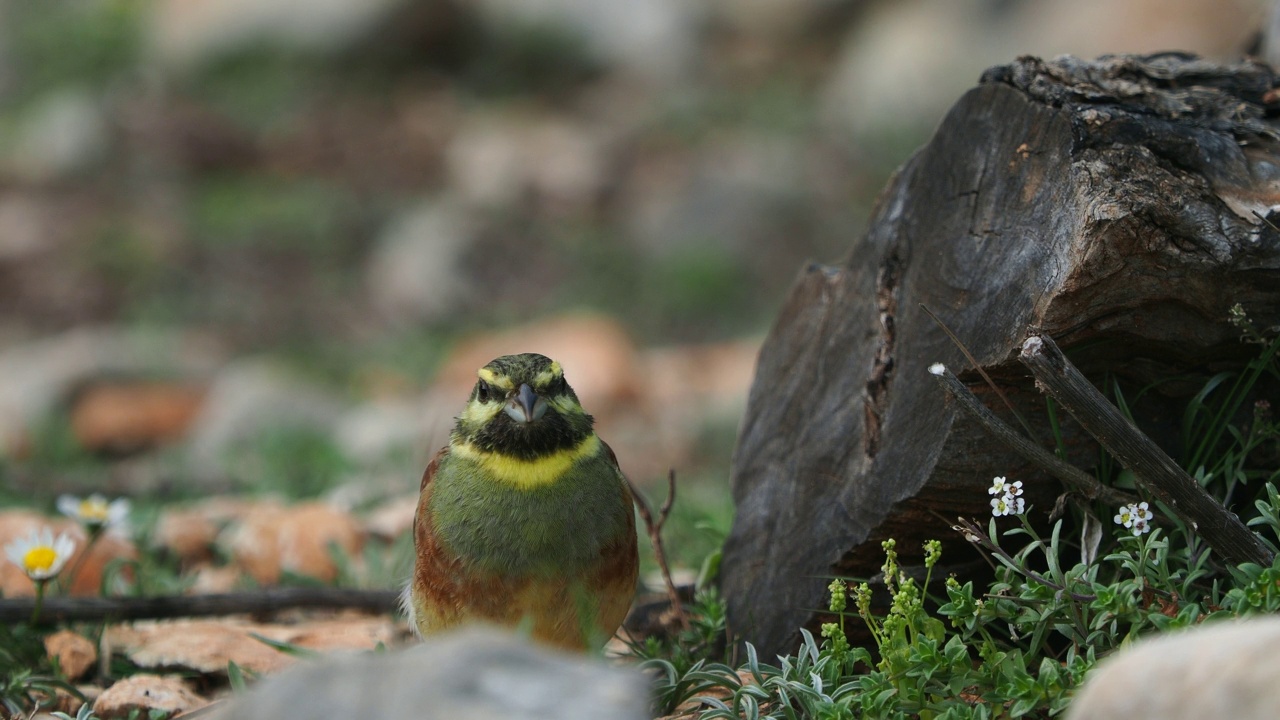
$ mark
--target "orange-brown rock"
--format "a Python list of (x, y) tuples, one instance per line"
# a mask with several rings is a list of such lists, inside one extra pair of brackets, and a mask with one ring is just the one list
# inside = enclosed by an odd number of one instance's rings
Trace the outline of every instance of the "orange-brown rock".
[(364, 538), (360, 525), (350, 514), (317, 502), (286, 507), (270, 504), (258, 506), (224, 532), (219, 540), (230, 550), (234, 563), (261, 584), (275, 584), (284, 571), (330, 581), (336, 577), (338, 569), (330, 550), (331, 544), (349, 558), (358, 558)]
[(369, 650), (381, 643), (388, 646), (396, 637), (395, 624), (390, 618), (353, 615), (288, 624), (260, 624), (239, 619), (152, 621), (108, 628), (105, 641), (142, 668), (181, 668), (207, 674), (225, 673), (229, 661), (248, 671), (263, 674), (275, 672), (295, 662), (296, 656), (275, 649), (257, 637), (319, 651), (350, 650)]
[(216, 539), (220, 530), (220, 524), (206, 510), (198, 508), (178, 508), (161, 511), (152, 535), (152, 545), (166, 550), (174, 555), (185, 567), (208, 560), (212, 557)]
[(97, 382), (84, 389), (76, 396), (70, 409), (71, 428), (80, 445), (90, 451), (120, 453), (137, 451), (176, 441), (184, 437), (192, 421), (202, 406), (205, 390), (202, 386), (179, 383), (135, 380), (115, 382)]
[(73, 631), (64, 629), (47, 636), (44, 640), (47, 655), (52, 659), (56, 659), (59, 667), (68, 680), (74, 681), (82, 677), (98, 658), (97, 649), (92, 641)]
[(154, 709), (171, 714), (188, 712), (206, 706), (209, 702), (197, 694), (183, 681), (178, 677), (138, 674), (121, 680), (105, 690), (93, 704), (93, 712), (104, 720), (129, 717), (135, 710), (144, 718)]

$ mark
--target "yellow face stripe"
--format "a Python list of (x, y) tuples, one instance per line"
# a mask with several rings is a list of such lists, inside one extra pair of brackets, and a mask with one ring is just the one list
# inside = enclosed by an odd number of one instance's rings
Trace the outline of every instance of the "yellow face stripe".
[(509, 391), (515, 388), (510, 378), (497, 374), (487, 368), (480, 368), (477, 373), (478, 377), (493, 387), (505, 391)]
[(476, 402), (468, 403), (458, 419), (473, 426), (479, 426), (487, 423), (498, 415), (503, 409), (504, 402), (495, 400), (486, 403)]
[(530, 490), (556, 482), (579, 460), (593, 456), (600, 451), (600, 440), (595, 434), (591, 434), (576, 446), (533, 460), (524, 460), (480, 449), (468, 441), (458, 440), (451, 444), (451, 454), (457, 458), (475, 463), (497, 480), (524, 490)]
[(545, 387), (555, 380), (563, 376), (563, 369), (557, 361), (552, 361), (550, 365), (536, 376), (533, 382), (533, 387)]

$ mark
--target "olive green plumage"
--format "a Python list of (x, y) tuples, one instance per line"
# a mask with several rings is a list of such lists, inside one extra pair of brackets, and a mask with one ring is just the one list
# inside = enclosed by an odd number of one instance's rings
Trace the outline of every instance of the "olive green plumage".
[(535, 638), (566, 647), (584, 647), (602, 642), (613, 634), (628, 610), (635, 587), (637, 567), (635, 526), (630, 493), (611, 450), (594, 434), (592, 418), (582, 408), (558, 363), (539, 354), (501, 356), (478, 371), (478, 380), (449, 440), (425, 471), (415, 523), (415, 570), (404, 600), (416, 630), (424, 635), (472, 620), (530, 627)]

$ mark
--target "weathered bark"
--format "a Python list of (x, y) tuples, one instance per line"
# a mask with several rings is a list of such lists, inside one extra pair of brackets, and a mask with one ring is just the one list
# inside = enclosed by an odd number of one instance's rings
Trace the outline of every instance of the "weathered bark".
[[(995, 474), (1024, 480), (1041, 520), (1062, 487), (965, 419), (926, 374), (930, 363), (942, 361), (971, 383), (975, 377), (959, 351), (920, 309), (922, 302), (946, 321), (1049, 446), (1044, 401), (1015, 357), (1030, 327), (1057, 339), (1084, 373), (1096, 381), (1109, 371), (1137, 384), (1238, 366), (1257, 351), (1242, 347), (1227, 318), (1229, 306), (1239, 301), (1260, 326), (1280, 323), (1280, 234), (1261, 220), (1280, 199), (1280, 145), (1269, 119), (1279, 111), (1272, 70), (1256, 64), (1220, 66), (1179, 55), (1044, 61), (1029, 57), (991, 70), (955, 105), (930, 142), (901, 168), (879, 202), (869, 230), (839, 265), (804, 268), (763, 348), (731, 472), (737, 513), (721, 567), (731, 629), (767, 654), (791, 650), (799, 627), (815, 622), (831, 575), (873, 576), (883, 559), (878, 542), (892, 536), (908, 562), (924, 538), (951, 540), (950, 519), (989, 513), (987, 486)], [(1149, 393), (1140, 425), (1160, 443), (1176, 432), (1175, 410), (1199, 385), (1194, 379)], [(1069, 460), (1088, 469), (1096, 459), (1095, 445), (1069, 421), (1066, 426)], [(971, 561), (973, 553), (953, 543), (943, 561)]]

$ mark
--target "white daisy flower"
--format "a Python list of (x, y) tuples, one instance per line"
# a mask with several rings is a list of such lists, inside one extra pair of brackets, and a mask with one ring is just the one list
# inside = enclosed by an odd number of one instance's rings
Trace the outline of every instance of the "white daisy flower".
[(91, 530), (112, 528), (124, 526), (130, 511), (129, 499), (119, 498), (110, 502), (101, 494), (95, 493), (83, 499), (69, 495), (62, 495), (57, 500), (57, 507), (60, 512), (76, 520)]
[(56, 576), (62, 569), (75, 551), (75, 542), (65, 533), (60, 533), (55, 540), (50, 529), (45, 527), (13, 542), (5, 547), (5, 553), (9, 560), (20, 567), (34, 581), (44, 581)]

